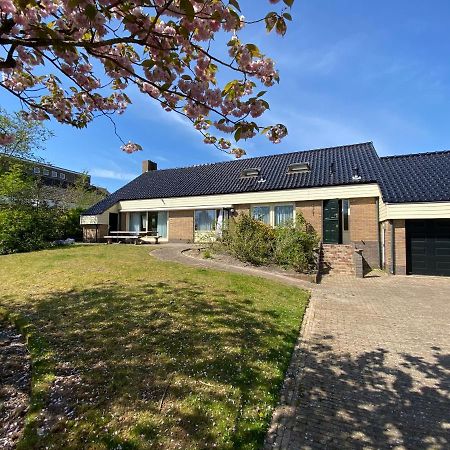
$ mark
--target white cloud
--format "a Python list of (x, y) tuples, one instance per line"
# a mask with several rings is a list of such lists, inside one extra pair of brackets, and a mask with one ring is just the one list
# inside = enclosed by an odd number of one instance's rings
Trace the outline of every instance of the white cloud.
[(90, 175), (101, 178), (118, 180), (125, 181), (130, 181), (135, 178), (136, 178), (137, 174), (135, 173), (130, 173), (115, 171), (114, 170), (102, 169), (95, 168), (89, 171)]

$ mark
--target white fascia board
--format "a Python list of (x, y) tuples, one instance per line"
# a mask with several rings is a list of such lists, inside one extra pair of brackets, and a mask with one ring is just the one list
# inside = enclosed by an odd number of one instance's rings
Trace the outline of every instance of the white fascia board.
[(412, 203), (389, 203), (385, 204), (386, 212), (384, 220), (401, 219), (429, 219), (450, 218), (450, 202), (418, 202)]
[(231, 207), (236, 205), (249, 204), (284, 203), (298, 201), (355, 198), (375, 197), (379, 197), (380, 193), (378, 185), (374, 183), (372, 184), (359, 184), (309, 188), (241, 193), (217, 195), (201, 196), (179, 197), (160, 199), (124, 200), (119, 202), (119, 210), (125, 212), (155, 210), (173, 210), (177, 209), (182, 210), (192, 209), (221, 208)]

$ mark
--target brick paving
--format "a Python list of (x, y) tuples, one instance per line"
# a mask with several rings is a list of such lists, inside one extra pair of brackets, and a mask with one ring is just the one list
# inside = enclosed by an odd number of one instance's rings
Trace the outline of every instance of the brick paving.
[[(275, 410), (264, 448), (268, 449), (337, 449), (450, 449), (450, 278), (387, 276), (360, 279), (351, 276), (338, 275), (325, 277), (321, 285), (313, 287), (311, 300), (283, 387), (279, 406)], [(180, 254), (180, 247), (166, 246), (155, 251), (155, 256), (197, 266), (236, 271), (233, 267), (220, 267), (212, 261), (197, 261)], [(311, 288), (311, 284), (291, 279), (290, 284)], [(257, 275), (273, 278), (273, 274), (253, 273)]]
[(264, 449), (450, 449), (450, 279), (430, 277), (386, 276), (361, 280), (346, 276), (327, 277), (313, 292), (310, 305), (283, 389), (280, 406), (276, 409)]

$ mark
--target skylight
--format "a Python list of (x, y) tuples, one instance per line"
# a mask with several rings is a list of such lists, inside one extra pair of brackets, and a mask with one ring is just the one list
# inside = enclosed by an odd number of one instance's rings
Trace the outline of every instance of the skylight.
[(288, 173), (297, 173), (310, 172), (311, 168), (310, 169), (310, 164), (307, 162), (301, 162), (297, 163), (293, 163), (288, 165)]
[(241, 171), (241, 178), (248, 178), (255, 177), (259, 176), (260, 173), (260, 169), (258, 168), (248, 168), (250, 169), (245, 169)]

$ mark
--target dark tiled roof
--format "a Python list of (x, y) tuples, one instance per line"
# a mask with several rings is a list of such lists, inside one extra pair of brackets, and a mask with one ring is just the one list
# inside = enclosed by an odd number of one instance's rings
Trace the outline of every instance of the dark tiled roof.
[(419, 202), (450, 201), (450, 151), (441, 151), (437, 152), (383, 157), (380, 158), (381, 167), (380, 178), (380, 185), (382, 192), (384, 201), (390, 203)]
[[(353, 169), (358, 168), (361, 179), (358, 183), (377, 182), (380, 162), (372, 143), (365, 143), (252, 158), (180, 168), (152, 171), (144, 173), (111, 195), (87, 210), (84, 215), (100, 214), (119, 201), (127, 200), (180, 197), (267, 191), (299, 188), (354, 184)], [(309, 173), (287, 174), (288, 164), (308, 161), (311, 169)], [(260, 177), (241, 179), (242, 169), (260, 168)]]
[[(389, 203), (450, 201), (450, 151), (383, 157), (378, 157), (372, 143), (365, 143), (252, 158), (180, 168), (152, 171), (144, 173), (117, 191), (87, 210), (84, 215), (100, 214), (119, 201), (127, 200), (196, 196), (267, 191), (300, 188), (355, 184), (352, 178), (354, 167), (358, 168), (361, 179), (355, 183), (366, 183), (377, 182), (380, 186), (384, 201)], [(309, 162), (311, 172), (292, 174), (287, 174), (288, 165), (299, 162)], [(251, 168), (260, 168), (260, 177), (241, 179), (241, 171)]]

